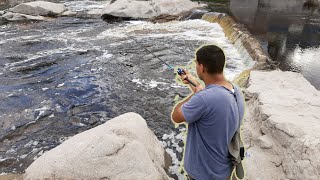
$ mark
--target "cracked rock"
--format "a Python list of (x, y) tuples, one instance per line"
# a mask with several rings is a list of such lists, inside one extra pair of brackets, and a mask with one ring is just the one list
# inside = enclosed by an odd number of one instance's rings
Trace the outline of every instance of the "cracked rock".
[(46, 152), (32, 163), (26, 170), (24, 179), (79, 179), (79, 177), (87, 179), (143, 179), (147, 180), (152, 179), (170, 179), (166, 173), (169, 167), (168, 162), (171, 162), (165, 152), (161, 144), (156, 137), (148, 127), (144, 119), (136, 113), (128, 113), (110, 120), (106, 123), (72, 137), (65, 141), (60, 145), (50, 151)]

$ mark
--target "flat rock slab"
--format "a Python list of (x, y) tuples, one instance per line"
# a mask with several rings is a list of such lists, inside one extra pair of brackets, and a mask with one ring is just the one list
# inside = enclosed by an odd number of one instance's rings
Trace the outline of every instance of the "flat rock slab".
[(6, 13), (2, 16), (1, 17), (8, 21), (29, 21), (27, 20), (34, 21), (44, 21), (49, 20), (49, 18), (41, 16), (35, 16), (29, 15), (18, 13), (6, 12), (8, 13)]
[(245, 92), (247, 101), (247, 106), (245, 119), (242, 128), (242, 132), (249, 156), (245, 159), (245, 165), (247, 169), (247, 176), (251, 179), (319, 179), (320, 175), (320, 171), (319, 167), (320, 161), (320, 92), (313, 87), (301, 74), (292, 72), (274, 71), (263, 72), (261, 71), (251, 71), (249, 81), (248, 87)]
[(114, 3), (106, 5), (106, 8), (102, 12), (102, 18), (106, 19), (106, 16), (120, 17), (125, 18), (150, 18), (162, 15), (178, 15), (184, 12), (192, 10), (196, 8), (203, 7), (197, 3), (189, 0), (177, 0), (173, 1), (169, 0), (151, 0), (147, 1), (135, 0), (116, 0)]
[(300, 73), (276, 71), (266, 72), (252, 71), (250, 75), (249, 86), (247, 90), (250, 93), (255, 93), (259, 95), (260, 107), (263, 113), (267, 115), (269, 121), (288, 135), (294, 137), (299, 137), (302, 135), (309, 135), (315, 137), (320, 138), (320, 92), (313, 87)]
[(101, 125), (72, 137), (53, 149), (45, 153), (28, 167), (23, 179), (126, 179), (130, 180), (143, 179), (149, 180), (150, 179), (160, 180), (165, 179), (170, 179), (165, 172), (165, 152), (161, 144), (153, 133), (148, 127), (144, 119), (136, 113), (127, 113), (111, 120)]
[(10, 9), (11, 12), (35, 16), (55, 16), (60, 14), (67, 10), (65, 6), (66, 5), (64, 5), (60, 3), (55, 3), (44, 1), (35, 1), (33, 2), (23, 3), (16, 6)]

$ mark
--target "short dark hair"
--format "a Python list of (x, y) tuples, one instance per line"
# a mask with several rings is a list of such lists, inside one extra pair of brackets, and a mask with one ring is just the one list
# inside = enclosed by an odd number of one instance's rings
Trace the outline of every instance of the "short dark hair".
[(225, 57), (224, 53), (222, 49), (214, 45), (206, 45), (202, 47), (196, 52), (196, 60), (199, 64), (203, 64), (203, 65), (208, 73), (211, 74), (223, 73), (223, 71), (225, 63)]

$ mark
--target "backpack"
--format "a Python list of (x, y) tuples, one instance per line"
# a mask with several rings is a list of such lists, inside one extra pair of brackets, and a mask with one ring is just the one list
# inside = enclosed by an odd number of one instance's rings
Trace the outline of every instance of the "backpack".
[[(232, 162), (234, 166), (236, 175), (239, 179), (243, 179), (244, 177), (244, 171), (242, 163), (243, 158), (244, 160), (245, 151), (243, 143), (241, 139), (240, 132), (241, 119), (239, 119), (239, 126), (237, 130), (232, 138), (230, 143), (228, 147), (230, 156), (231, 156)], [(235, 91), (233, 94), (236, 101), (237, 103), (236, 92), (236, 88), (233, 87)], [(240, 110), (237, 102), (238, 110), (239, 114), (240, 112)], [(241, 117), (240, 113), (239, 116), (240, 117)]]

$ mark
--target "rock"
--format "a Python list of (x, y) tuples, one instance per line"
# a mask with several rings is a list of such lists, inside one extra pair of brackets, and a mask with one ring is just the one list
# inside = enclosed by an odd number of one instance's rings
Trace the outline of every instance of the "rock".
[(271, 149), (273, 145), (272, 144), (272, 140), (266, 135), (262, 135), (264, 136), (260, 136), (258, 139), (259, 144), (260, 148), (265, 149)]
[(8, 22), (8, 20), (4, 17), (0, 16), (0, 25), (7, 24)]
[(179, 20), (179, 16), (167, 15), (162, 15), (154, 17), (153, 17), (149, 19), (150, 22), (157, 23), (163, 23), (176, 20)]
[(162, 15), (174, 15), (172, 16), (178, 15), (187, 11), (190, 11), (196, 8), (202, 7), (204, 6), (197, 4), (199, 3), (192, 2), (188, 0), (177, 0), (173, 1), (167, 0), (152, 0), (148, 1), (134, 0), (118, 0), (106, 6), (106, 8), (102, 12), (102, 19), (106, 20), (110, 20), (117, 17), (126, 19), (129, 18), (139, 19), (140, 18), (145, 19), (154, 17)]
[(41, 156), (28, 167), (23, 179), (133, 179), (170, 179), (165, 172), (165, 167), (169, 166), (164, 162), (170, 162), (166, 158), (165, 152), (161, 144), (153, 133), (148, 127), (144, 119), (136, 113), (127, 113), (106, 122), (106, 123), (72, 137), (65, 141), (60, 145), (53, 149), (45, 153)]
[(147, 1), (129, 0), (118, 0), (113, 3), (109, 5), (107, 5), (105, 9), (102, 12), (102, 19), (104, 20), (108, 20), (116, 17), (125, 18), (150, 18), (156, 16), (157, 14), (153, 8), (152, 4), (151, 6), (151, 1)]
[(250, 74), (250, 70), (246, 70), (242, 72), (233, 80), (233, 83), (237, 84), (240, 88), (245, 88), (247, 85)]
[(64, 5), (59, 3), (55, 3), (43, 1), (36, 1), (32, 2), (24, 3), (18, 5), (13, 8), (10, 9), (11, 12), (15, 13), (19, 13), (28, 15), (39, 16), (55, 16), (60, 14), (67, 10), (65, 6)]
[(24, 14), (8, 12), (6, 13), (1, 17), (7, 20), (8, 21), (24, 21), (28, 20), (37, 21), (42, 21), (49, 20), (51, 19), (41, 16), (33, 16)]
[(178, 15), (182, 13), (191, 11), (197, 8), (204, 7), (196, 2), (193, 2), (189, 0), (174, 0), (176, 1), (168, 0), (154, 0), (150, 2), (152, 3), (151, 4), (155, 10), (157, 16), (164, 14), (171, 15)]
[(1, 175), (0, 173), (0, 180), (23, 180), (23, 178), (22, 174), (5, 174)]
[[(265, 177), (271, 177), (268, 179), (318, 179), (320, 176), (320, 171), (319, 167), (320, 161), (319, 153), (320, 155), (320, 92), (313, 87), (302, 75), (294, 72), (271, 71), (267, 72), (257, 71), (251, 71), (247, 88), (245, 92), (246, 96), (249, 100), (247, 102), (246, 114), (242, 128), (243, 138), (247, 146), (247, 150), (251, 155), (245, 159), (245, 168), (250, 169), (247, 173), (249, 179), (265, 179)], [(274, 177), (275, 173), (278, 177)]]
[(59, 16), (70, 16), (68, 17), (72, 16), (76, 16), (77, 13), (69, 10), (68, 10), (64, 12)]
[(203, 15), (207, 13), (208, 11), (206, 10), (197, 9), (193, 10), (185, 19), (187, 20), (192, 19), (201, 19)]

